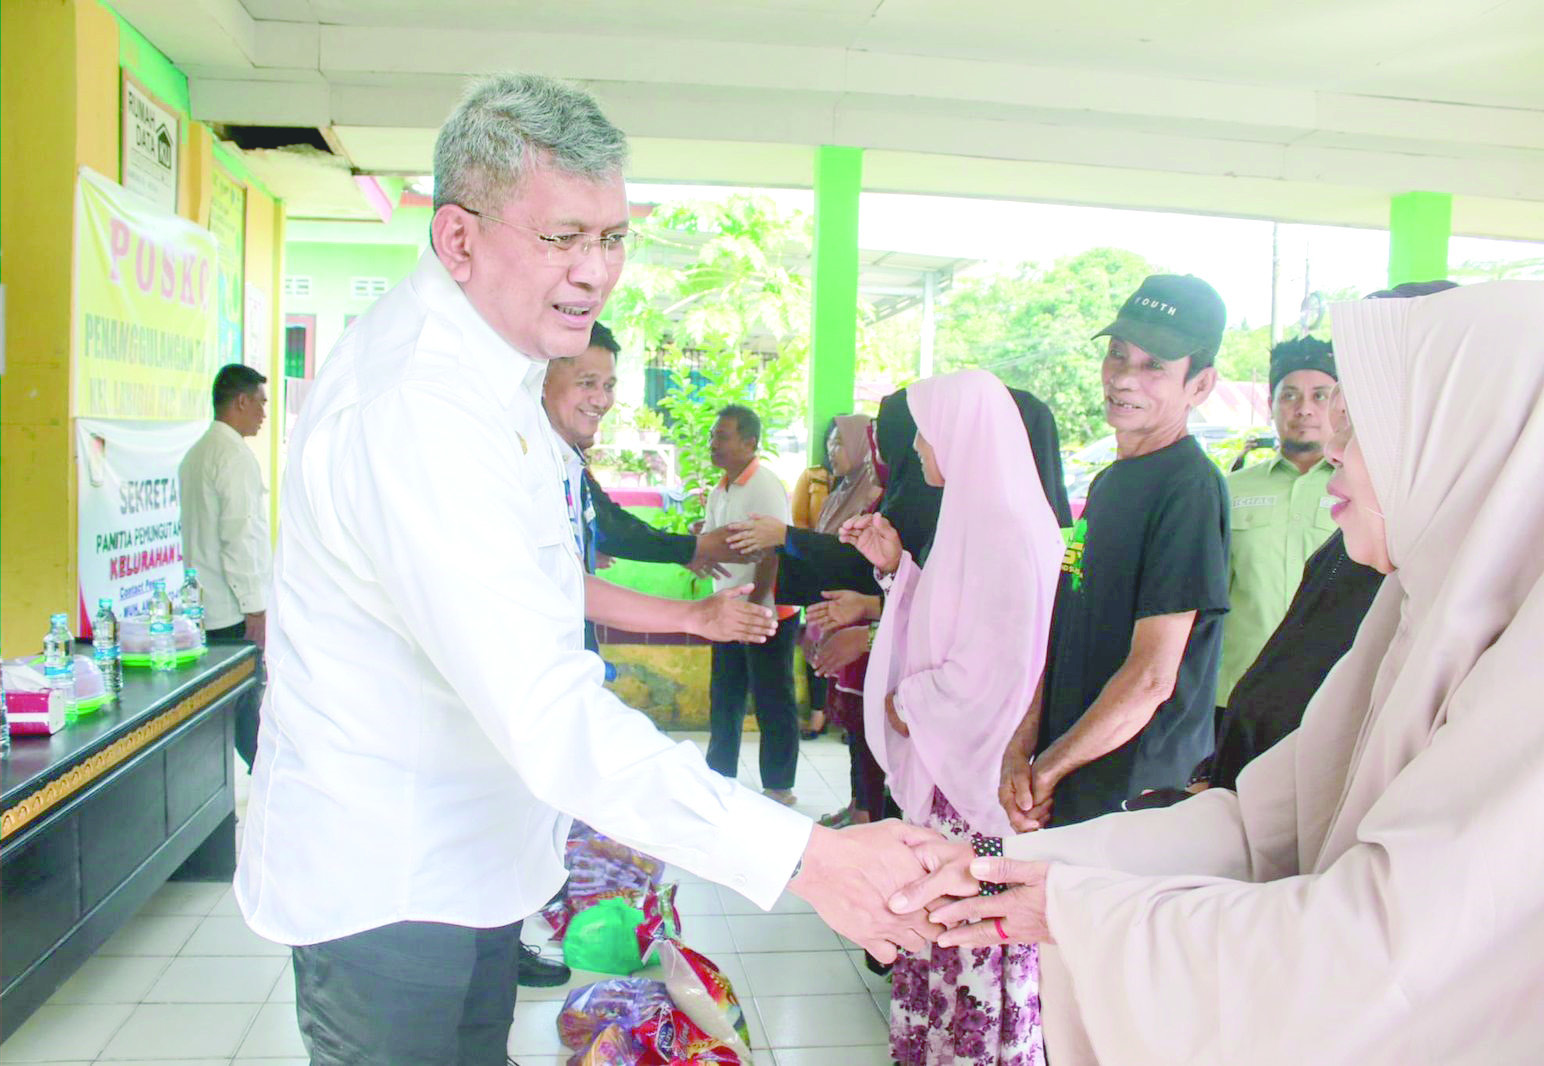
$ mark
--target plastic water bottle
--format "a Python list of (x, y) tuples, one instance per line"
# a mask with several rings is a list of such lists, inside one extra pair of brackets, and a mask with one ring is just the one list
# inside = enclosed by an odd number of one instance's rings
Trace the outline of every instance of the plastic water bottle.
[(188, 567), (185, 571), (185, 580), (178, 594), (183, 614), (196, 628), (198, 636), (198, 648), (202, 649), (207, 647), (207, 640), (205, 628), (205, 614), (202, 598), (202, 590), (197, 578), (196, 568)]
[(0, 670), (0, 758), (10, 753), (12, 745), (11, 740), (11, 730), (5, 696), (3, 674), (3, 670)]
[(98, 609), (93, 621), (93, 642), (95, 663), (103, 675), (105, 691), (109, 698), (115, 698), (122, 688), (122, 670), (118, 620), (112, 609), (112, 600), (108, 597), (101, 597), (98, 603)]
[(153, 671), (170, 671), (176, 666), (172, 603), (164, 579), (156, 579), (153, 583), (149, 611), (150, 660)]
[(67, 621), (67, 614), (57, 613), (51, 616), (51, 627), (44, 639), (44, 669), (45, 681), (50, 689), (57, 692), (67, 715), (73, 715), (75, 708), (75, 687), (72, 640)]

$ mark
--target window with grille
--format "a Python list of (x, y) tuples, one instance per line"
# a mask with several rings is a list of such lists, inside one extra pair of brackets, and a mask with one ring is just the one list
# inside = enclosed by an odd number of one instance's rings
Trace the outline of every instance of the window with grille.
[(381, 277), (370, 277), (356, 276), (351, 279), (351, 296), (356, 299), (375, 299), (385, 294), (389, 287), (388, 279)]
[(287, 325), (285, 331), (285, 376), (292, 378), (304, 378), (306, 373), (307, 328), (302, 325)]

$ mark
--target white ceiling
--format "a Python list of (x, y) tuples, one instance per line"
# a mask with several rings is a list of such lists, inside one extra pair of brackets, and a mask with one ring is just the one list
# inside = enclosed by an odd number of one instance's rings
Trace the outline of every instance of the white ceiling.
[(576, 0), (566, 4), (430, 0), (117, 0), (116, 8), (188, 73), (195, 117), (211, 121), (329, 128), (356, 168), (369, 172), (425, 172), (434, 133), (470, 73), (528, 69), (583, 81), (635, 141), (633, 178), (808, 184), (810, 146), (829, 142), (865, 147), (865, 188), (1168, 208), (1371, 225), (1386, 223), (1388, 195), (1418, 188), (1454, 192), (1458, 232), (1544, 239), (1544, 0), (1173, 0), (1163, 5), (1125, 0), (1085, 0), (1076, 4), (961, 0)]

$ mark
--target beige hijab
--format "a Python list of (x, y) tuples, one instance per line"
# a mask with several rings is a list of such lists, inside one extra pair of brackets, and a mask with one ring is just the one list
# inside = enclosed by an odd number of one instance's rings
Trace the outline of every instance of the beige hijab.
[(1012, 841), (1014, 856), (1060, 859), (1051, 876), (1048, 911), (1090, 1043), (1103, 1066), (1222, 1063), (1486, 1066), (1544, 1062), (1544, 576), (1544, 282), (1499, 282), (1419, 298), (1335, 306), (1335, 351), (1351, 415), (1385, 513), (1394, 574), (1386, 580), (1350, 651), (1311, 702), (1301, 728), (1245, 769), (1236, 794), (1215, 790), (1167, 810), (1112, 817)]

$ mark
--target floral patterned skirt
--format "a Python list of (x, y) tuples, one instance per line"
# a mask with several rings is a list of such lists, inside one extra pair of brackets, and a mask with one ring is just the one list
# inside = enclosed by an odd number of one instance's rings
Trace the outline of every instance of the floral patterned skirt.
[[(925, 955), (902, 954), (893, 967), (890, 1018), (890, 1048), (892, 1057), (903, 1066), (1045, 1066), (1040, 1014), (1038, 953), (1033, 945), (985, 948), (933, 948)], [(968, 839), (972, 830), (936, 788), (927, 826), (952, 839)]]

